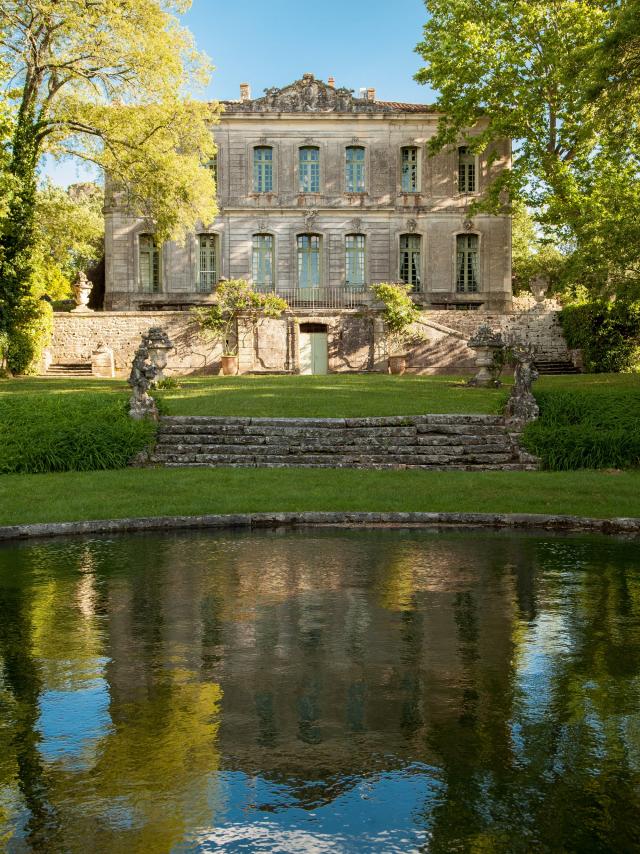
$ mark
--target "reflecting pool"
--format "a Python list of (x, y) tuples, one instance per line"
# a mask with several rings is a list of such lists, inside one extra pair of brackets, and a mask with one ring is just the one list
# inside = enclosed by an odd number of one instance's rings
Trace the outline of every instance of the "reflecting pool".
[(12, 852), (172, 852), (257, 851), (280, 852), (627, 852), (640, 850), (640, 541), (598, 537), (387, 529), (322, 529), (163, 534), (32, 543), (0, 547), (0, 848)]

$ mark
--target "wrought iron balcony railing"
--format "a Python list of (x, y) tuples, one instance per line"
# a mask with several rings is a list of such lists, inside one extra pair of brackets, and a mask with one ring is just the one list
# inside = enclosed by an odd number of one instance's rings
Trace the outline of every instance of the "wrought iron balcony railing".
[(306, 308), (310, 309), (321, 308), (334, 308), (339, 309), (356, 308), (373, 304), (373, 296), (369, 288), (351, 288), (347, 286), (333, 287), (303, 288), (291, 288), (254, 284), (254, 290), (261, 293), (276, 293), (287, 301), (292, 308)]

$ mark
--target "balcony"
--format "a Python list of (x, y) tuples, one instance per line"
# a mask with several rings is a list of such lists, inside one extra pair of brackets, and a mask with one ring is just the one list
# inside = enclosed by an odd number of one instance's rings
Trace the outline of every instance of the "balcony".
[(302, 309), (355, 309), (360, 307), (373, 305), (373, 295), (368, 288), (351, 288), (347, 286), (308, 288), (291, 288), (254, 284), (254, 291), (261, 293), (274, 293), (286, 300), (291, 308)]

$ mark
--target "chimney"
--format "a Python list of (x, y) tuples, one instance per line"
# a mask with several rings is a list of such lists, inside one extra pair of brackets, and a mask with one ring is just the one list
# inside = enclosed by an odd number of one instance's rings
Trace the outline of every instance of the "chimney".
[(334, 87), (335, 89), (335, 78), (332, 76), (331, 75), (328, 79), (328, 86), (333, 89)]
[(367, 88), (367, 100), (371, 101), (375, 101), (376, 99), (376, 90), (377, 89), (369, 87), (371, 88)]
[(251, 100), (251, 91), (249, 83), (240, 83), (240, 101), (246, 101)]

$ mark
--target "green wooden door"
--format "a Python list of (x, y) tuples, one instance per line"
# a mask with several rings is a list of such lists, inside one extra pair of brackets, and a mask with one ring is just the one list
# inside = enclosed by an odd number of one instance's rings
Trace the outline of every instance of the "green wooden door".
[(300, 370), (301, 374), (328, 374), (328, 357), (327, 332), (307, 332), (301, 331), (300, 336)]

